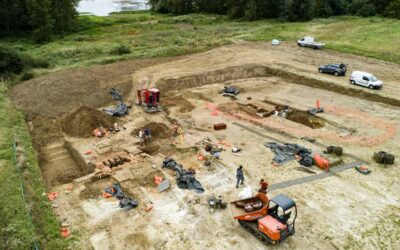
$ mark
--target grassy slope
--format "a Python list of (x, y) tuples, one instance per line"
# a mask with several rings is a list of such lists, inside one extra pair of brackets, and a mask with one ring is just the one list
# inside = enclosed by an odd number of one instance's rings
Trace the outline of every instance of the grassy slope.
[[(6, 88), (3, 83), (0, 83), (0, 190), (0, 232), (0, 249), (31, 249), (35, 240), (39, 243), (40, 249), (66, 249), (69, 241), (60, 239), (59, 234), (60, 227), (53, 214), (51, 206), (47, 200), (47, 197), (42, 195), (45, 191), (43, 185), (40, 169), (31, 143), (31, 139), (22, 115), (7, 101)], [(26, 163), (21, 165), (21, 177), (17, 169), (13, 160), (13, 142), (14, 132), (18, 139), (20, 148), (23, 148), (23, 153)], [(23, 200), (21, 193), (21, 178), (23, 179), (24, 192), (27, 203)], [(33, 224), (31, 223), (27, 213), (28, 209), (32, 212)]]
[[(62, 69), (108, 63), (125, 59), (181, 55), (205, 50), (216, 46), (230, 43), (241, 39), (252, 41), (269, 41), (273, 38), (283, 39), (294, 43), (300, 36), (311, 35), (326, 43), (328, 49), (367, 56), (389, 61), (400, 63), (400, 21), (392, 19), (378, 18), (339, 17), (324, 19), (318, 19), (310, 22), (288, 23), (282, 23), (272, 20), (264, 20), (253, 22), (241, 22), (229, 20), (222, 16), (205, 15), (195, 14), (177, 17), (146, 12), (132, 14), (116, 14), (109, 17), (99, 17), (89, 16), (81, 17), (81, 31), (44, 45), (33, 44), (25, 40), (0, 40), (0, 44), (6, 44), (18, 48), (27, 54), (41, 58), (46, 58), (54, 67), (38, 71), (39, 74)], [(111, 49), (121, 44), (128, 46), (131, 50), (131, 54), (119, 55), (110, 55)]]
[[(390, 61), (400, 63), (400, 46), (397, 42), (400, 38), (400, 22), (392, 19), (346, 17), (323, 19), (305, 23), (281, 23), (270, 20), (251, 22), (240, 22), (228, 20), (221, 16), (203, 15), (171, 16), (147, 13), (138, 13), (134, 14), (120, 14), (107, 17), (81, 17), (81, 31), (64, 37), (43, 45), (34, 44), (26, 40), (0, 40), (0, 44), (19, 48), (22, 52), (35, 57), (47, 59), (54, 67), (35, 71), (38, 75), (62, 69), (100, 64), (127, 59), (179, 55), (201, 51), (220, 45), (231, 43), (240, 39), (252, 41), (268, 41), (274, 38), (295, 42), (299, 36), (312, 35), (326, 43), (329, 49), (368, 56)], [(35, 158), (29, 135), (21, 114), (10, 105), (6, 96), (6, 88), (0, 83), (0, 185), (0, 197), (0, 245), (10, 249), (29, 249), (35, 237), (41, 242), (41, 249), (65, 249), (69, 241), (58, 239), (59, 229), (58, 224), (45, 197), (41, 196), (44, 190), (41, 180), (40, 170)], [(14, 130), (19, 137), (29, 164), (23, 168), (24, 184), (28, 198), (29, 206), (34, 218), (34, 227), (30, 224), (25, 212), (26, 208), (19, 191), (20, 180), (12, 160), (12, 137)], [(111, 49), (120, 44), (130, 47), (132, 53), (123, 55), (110, 55)]]

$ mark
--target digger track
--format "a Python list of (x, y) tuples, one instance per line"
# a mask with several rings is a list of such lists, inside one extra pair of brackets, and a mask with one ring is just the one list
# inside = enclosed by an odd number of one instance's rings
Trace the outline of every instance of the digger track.
[(274, 241), (273, 241), (267, 236), (259, 231), (258, 232), (257, 226), (257, 222), (250, 222), (238, 220), (239, 224), (250, 233), (255, 237), (260, 240), (263, 244), (278, 243)]

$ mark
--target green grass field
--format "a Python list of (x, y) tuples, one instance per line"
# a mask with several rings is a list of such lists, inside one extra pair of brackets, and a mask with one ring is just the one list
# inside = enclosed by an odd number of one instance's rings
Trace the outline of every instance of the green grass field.
[[(79, 32), (60, 38), (55, 38), (52, 42), (45, 44), (35, 44), (28, 40), (20, 39), (1, 39), (0, 44), (16, 48), (25, 55), (50, 62), (50, 68), (36, 69), (31, 72), (36, 76), (63, 69), (101, 64), (130, 59), (182, 55), (207, 50), (214, 47), (242, 40), (262, 42), (276, 38), (293, 42), (302, 36), (311, 35), (326, 43), (328, 49), (376, 58), (393, 62), (400, 63), (400, 21), (375, 17), (371, 18), (341, 17), (314, 20), (310, 22), (283, 23), (273, 20), (264, 20), (252, 22), (232, 21), (223, 16), (193, 14), (182, 16), (173, 16), (140, 12), (125, 14), (116, 14), (106, 17), (81, 16)], [(59, 237), (59, 225), (46, 199), (42, 194), (44, 190), (40, 171), (28, 131), (22, 115), (8, 102), (6, 85), (0, 82), (0, 187), (0, 239), (5, 249), (30, 249), (35, 239), (39, 242), (42, 249), (65, 249), (73, 239), (64, 240)], [(29, 164), (22, 169), (22, 182), (12, 160), (12, 146), (14, 133), (19, 137), (21, 146), (25, 149), (25, 156)], [(25, 187), (28, 205), (25, 204), (20, 192), (21, 184)], [(28, 208), (34, 217), (32, 225), (27, 216)]]
[[(41, 74), (62, 69), (109, 63), (116, 61), (137, 58), (172, 56), (181, 55), (206, 50), (219, 45), (228, 44), (238, 40), (257, 41), (269, 41), (274, 38), (295, 42), (299, 37), (310, 35), (327, 44), (327, 49), (366, 56), (393, 62), (400, 63), (400, 20), (375, 17), (370, 18), (348, 17), (337, 17), (325, 19), (317, 19), (310, 22), (283, 23), (273, 20), (263, 20), (252, 22), (232, 21), (223, 16), (194, 14), (181, 16), (164, 15), (147, 12), (125, 14), (114, 14), (108, 17), (80, 16), (80, 32), (56, 39), (52, 42), (42, 45), (35, 44), (26, 40), (0, 40), (0, 44), (5, 44), (13, 47), (28, 55), (50, 61), (51, 67), (47, 69), (35, 70), (35, 74)], [(121, 45), (125, 50), (117, 50)]]

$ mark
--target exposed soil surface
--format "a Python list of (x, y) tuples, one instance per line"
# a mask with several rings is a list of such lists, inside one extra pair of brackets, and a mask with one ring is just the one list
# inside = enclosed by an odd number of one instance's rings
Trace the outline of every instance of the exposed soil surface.
[[(323, 156), (325, 148), (320, 144), (342, 146), (345, 152), (367, 161), (371, 174), (363, 175), (351, 168), (326, 178), (271, 191), (269, 198), (282, 193), (295, 200), (298, 210), (296, 233), (274, 248), (284, 249), (398, 249), (400, 230), (397, 218), (400, 210), (398, 159), (390, 167), (377, 164), (370, 159), (374, 152), (383, 150), (399, 156), (400, 99), (399, 94), (400, 65), (322, 50), (306, 49), (284, 44), (277, 46), (261, 43), (241, 43), (175, 59), (160, 59), (126, 62), (56, 73), (26, 82), (14, 88), (10, 94), (17, 106), (25, 111), (35, 141), (42, 146), (41, 163), (43, 175), (50, 191), (60, 191), (60, 196), (53, 202), (55, 214), (70, 224), (73, 234), (79, 235), (74, 247), (80, 249), (266, 249), (263, 244), (239, 226), (228, 209), (210, 212), (207, 202), (208, 196), (221, 194), (225, 201), (236, 200), (241, 189), (235, 189), (236, 169), (239, 165), (244, 166), (245, 184), (256, 193), (260, 178), (264, 178), (272, 185), (311, 176), (310, 172), (298, 171), (299, 163), (294, 160), (278, 168), (271, 165), (274, 155), (263, 143), (272, 141), (299, 144)], [(123, 91), (126, 100), (134, 100), (136, 89), (145, 86), (161, 89), (161, 104), (166, 112), (148, 114), (135, 105), (128, 116), (119, 120), (126, 129), (103, 138), (87, 137), (93, 128), (100, 126), (98, 116), (106, 118), (96, 110), (110, 103), (109, 88), (116, 87)], [(348, 77), (338, 77), (318, 73), (317, 66), (340, 61), (349, 65), (349, 71), (360, 70), (371, 72), (384, 82), (384, 88), (378, 92), (349, 84)], [(161, 168), (165, 156), (171, 156), (185, 167), (196, 169), (196, 178), (206, 190), (203, 194), (177, 188), (175, 172)], [(80, 165), (101, 159), (116, 152), (125, 152), (133, 161), (122, 166), (103, 179), (93, 178)], [(104, 188), (109, 186), (114, 182), (119, 182), (124, 192), (139, 200), (139, 206), (129, 211), (121, 211), (115, 198), (106, 199), (100, 196)], [(159, 194), (153, 180), (155, 174), (170, 180), (170, 189)], [(220, 95), (220, 90), (227, 85), (233, 85), (242, 90), (235, 100)], [(146, 145), (140, 145), (137, 134), (142, 127), (148, 127), (152, 132), (152, 140)], [(272, 114), (277, 103), (294, 109), (286, 119)], [(220, 158), (216, 159), (203, 149), (206, 142), (221, 150)], [(326, 112), (311, 116), (306, 111), (314, 107), (317, 99)], [(182, 126), (182, 134), (172, 137), (172, 126), (175, 121)], [(67, 143), (51, 141), (55, 138), (62, 137), (61, 128), (74, 137), (66, 136)], [(226, 123), (227, 129), (215, 131), (212, 126), (217, 123)], [(345, 164), (353, 162), (352, 156), (343, 156), (340, 160)], [(317, 144), (302, 140), (304, 136), (316, 138)], [(242, 149), (241, 153), (231, 153), (234, 145)], [(72, 180), (73, 192), (66, 193), (67, 186)], [(313, 165), (312, 170), (318, 174), (325, 172)], [(211, 165), (204, 164), (203, 157), (210, 159)], [(87, 108), (77, 109), (84, 104)], [(61, 120), (62, 115), (70, 118)]]
[(33, 126), (31, 132), (34, 144), (39, 150), (48, 143), (62, 138), (61, 131), (61, 123), (60, 118), (79, 107), (84, 106), (96, 109), (111, 104), (115, 104), (108, 92), (112, 88), (117, 88), (125, 97), (125, 101), (133, 103), (133, 99), (128, 98), (128, 94), (132, 88), (131, 79), (131, 74), (137, 70), (142, 68), (172, 60), (171, 58), (159, 58), (155, 59), (150, 59), (127, 61), (87, 68), (74, 69), (53, 73), (27, 81), (15, 86), (9, 93), (10, 97), (18, 108), (24, 111), (27, 121), (31, 121)]
[(96, 128), (102, 127), (107, 128), (112, 127), (117, 120), (116, 118), (109, 115), (101, 111), (87, 107), (83, 106), (75, 109), (64, 118), (62, 122), (62, 128), (63, 132), (70, 136), (77, 137), (88, 137), (92, 136), (92, 131)]

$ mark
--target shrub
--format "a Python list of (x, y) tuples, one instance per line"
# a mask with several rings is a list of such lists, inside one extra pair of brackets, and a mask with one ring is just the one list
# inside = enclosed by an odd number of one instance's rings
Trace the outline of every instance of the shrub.
[(9, 47), (1, 46), (0, 47), (0, 75), (17, 74), (21, 73), (23, 71), (24, 67), (24, 61), (21, 54), (16, 50)]
[(131, 53), (131, 51), (129, 47), (125, 45), (119, 45), (111, 49), (110, 54), (114, 55), (118, 55), (129, 54)]
[(25, 68), (49, 68), (50, 66), (50, 64), (47, 58), (36, 58), (25, 56), (23, 59)]
[(400, 0), (394, 0), (388, 5), (385, 11), (385, 16), (389, 16), (388, 17), (400, 19)]
[(31, 71), (27, 71), (23, 73), (20, 79), (22, 80), (20, 81), (26, 81), (31, 79), (35, 77), (34, 73)]
[(371, 4), (368, 0), (354, 0), (348, 7), (348, 12), (353, 15), (356, 15), (365, 17), (372, 16), (376, 15), (376, 9), (375, 5)]

